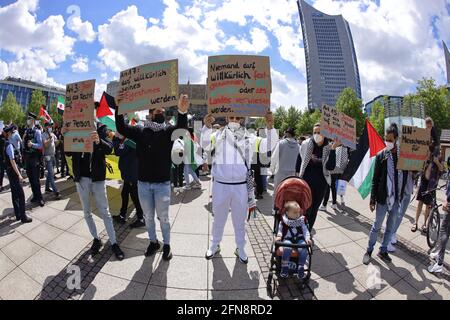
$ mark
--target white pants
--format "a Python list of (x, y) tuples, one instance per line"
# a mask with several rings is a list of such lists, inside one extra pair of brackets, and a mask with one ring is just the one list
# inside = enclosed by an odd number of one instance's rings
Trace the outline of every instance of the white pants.
[(246, 184), (238, 185), (227, 185), (214, 182), (212, 189), (212, 202), (214, 217), (212, 231), (212, 238), (211, 249), (215, 249), (222, 239), (225, 225), (228, 218), (229, 211), (231, 210), (232, 221), (234, 229), (236, 246), (240, 249), (244, 249), (246, 243), (245, 238), (245, 224), (248, 213), (248, 203), (247, 186)]

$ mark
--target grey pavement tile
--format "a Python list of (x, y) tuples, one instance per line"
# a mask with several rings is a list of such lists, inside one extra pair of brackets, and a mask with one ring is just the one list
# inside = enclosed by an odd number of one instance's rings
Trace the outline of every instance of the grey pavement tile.
[(40, 284), (35, 281), (30, 277), (23, 272), (20, 268), (16, 268), (15, 270), (10, 273), (4, 278), (0, 282), (0, 297), (5, 300), (30, 300), (35, 298), (40, 292), (42, 288)]
[[(143, 253), (145, 252), (149, 244), (148, 234), (146, 230), (141, 228), (137, 228), (139, 229), (135, 229), (131, 230), (127, 237), (125, 239), (120, 245), (125, 248), (133, 249), (139, 251)], [(172, 233), (172, 237), (175, 236)]]
[(240, 290), (227, 290), (223, 291), (217, 290), (208, 290), (208, 298), (211, 300), (238, 300), (242, 301), (251, 300), (271, 300), (267, 293), (267, 291), (264, 287), (260, 289)]
[(309, 286), (313, 290), (314, 294), (318, 300), (370, 300), (372, 297), (366, 290), (353, 276), (348, 270), (325, 278), (310, 280)]
[(143, 299), (146, 300), (207, 300), (207, 290), (191, 290), (172, 288), (162, 287), (151, 285), (149, 285)]
[(207, 235), (184, 234), (180, 234), (172, 233), (171, 236), (171, 248), (174, 255), (179, 256), (204, 257), (206, 251), (208, 247), (208, 240), (209, 240)]
[(265, 288), (266, 284), (264, 280), (256, 258), (249, 258), (248, 264), (243, 264), (239, 262), (237, 258), (223, 258), (219, 256), (209, 261), (208, 276), (209, 290), (233, 290), (252, 289)]
[(17, 231), (9, 226), (5, 226), (1, 228), (0, 229), (0, 249), (2, 248), (11, 242), (22, 236), (22, 234)]
[(96, 277), (86, 290), (81, 297), (81, 300), (141, 300), (144, 296), (147, 285), (141, 283), (125, 280), (102, 273), (98, 273)]
[(446, 301), (450, 300), (450, 285), (449, 285), (445, 283), (445, 284), (440, 285), (437, 289), (437, 292), (429, 299), (434, 300), (446, 300)]
[(62, 230), (45, 223), (42, 223), (42, 224), (32, 230), (25, 235), (27, 238), (40, 245), (40, 246), (44, 246), (53, 240), (63, 232)]
[(426, 298), (430, 299), (436, 294), (439, 287), (445, 283), (445, 280), (438, 276), (431, 274), (426, 270), (427, 266), (423, 266), (421, 265), (412, 270), (410, 274), (403, 278), (406, 282), (416, 289), (420, 294), (425, 296)]
[(101, 270), (101, 272), (110, 275), (132, 281), (147, 284), (149, 281), (152, 274), (156, 267), (159, 260), (160, 254), (155, 255), (151, 257), (146, 258), (142, 252), (122, 247), (122, 249), (125, 255), (125, 259), (121, 261), (116, 260), (113, 255)]
[(174, 288), (185, 289), (200, 289), (207, 290), (207, 261), (205, 258), (189, 257), (174, 256), (173, 259), (168, 262), (163, 260), (160, 260), (150, 280), (149, 284)]
[[(90, 232), (86, 222), (85, 219), (81, 219), (67, 230), (67, 232), (80, 236), (84, 238), (92, 240), (92, 236)], [(97, 230), (99, 234), (103, 232), (105, 229), (105, 227), (103, 223), (98, 223), (100, 224), (96, 224)]]
[(66, 259), (71, 260), (75, 257), (88, 245), (91, 240), (66, 232), (64, 232), (59, 236), (49, 243), (46, 248), (54, 253), (63, 257)]
[(61, 214), (63, 214), (63, 211), (60, 211), (50, 207), (45, 206), (45, 207), (33, 209), (33, 210), (30, 216), (34, 219), (38, 219), (40, 221), (45, 222)]
[(172, 232), (177, 233), (203, 234), (206, 235), (208, 234), (208, 218), (201, 219), (195, 216), (195, 213), (192, 213), (192, 215), (188, 214), (179, 214), (176, 219), (171, 229)]
[(13, 270), (17, 267), (16, 266), (4, 253), (0, 251), (0, 280), (4, 278), (7, 275)]
[(351, 242), (352, 243), (343, 244), (326, 250), (328, 253), (332, 254), (334, 258), (346, 268), (350, 269), (355, 267), (361, 265), (362, 260), (365, 250), (363, 249), (355, 243)]
[(352, 242), (353, 241), (338, 229), (340, 228), (329, 228), (331, 229), (318, 230), (314, 236), (314, 239), (318, 240), (326, 249), (347, 243)]
[(311, 277), (312, 279), (323, 278), (333, 274), (339, 273), (345, 270), (346, 268), (334, 258), (333, 254), (327, 252), (322, 250), (317, 250), (313, 252), (312, 260), (312, 264), (311, 268), (312, 272)]
[(339, 211), (335, 211), (328, 207), (328, 211), (324, 212), (323, 211), (319, 211), (318, 215), (319, 215), (326, 220), (324, 221), (326, 221), (334, 226), (343, 227), (343, 226), (355, 223), (355, 219), (350, 216), (349, 216), (345, 213)]
[(362, 264), (361, 265), (350, 270), (349, 271), (356, 280), (373, 296), (391, 287), (396, 285), (401, 279), (399, 275), (392, 271), (381, 265), (375, 261), (366, 266)]
[[(220, 244), (221, 250), (220, 255), (224, 258), (233, 258), (235, 257), (234, 253), (236, 249), (235, 237), (233, 236), (228, 235), (224, 235)], [(249, 258), (254, 257), (255, 257), (255, 253), (250, 242), (247, 233), (246, 235), (246, 244), (244, 249)], [(208, 241), (206, 249), (209, 247), (210, 243), (209, 238)], [(204, 250), (203, 255), (204, 257), (205, 252)], [(249, 228), (248, 225), (247, 228)]]
[(49, 202), (46, 206), (47, 207), (54, 209), (58, 211), (63, 211), (74, 204), (80, 204), (80, 200), (78, 194), (76, 192), (64, 197), (61, 200)]
[(340, 227), (339, 230), (341, 231), (348, 237), (353, 241), (357, 241), (363, 239), (368, 239), (369, 232), (371, 232), (367, 228), (363, 226), (358, 222), (350, 224)]
[(57, 217), (52, 218), (47, 221), (47, 224), (51, 225), (62, 230), (67, 230), (82, 219), (81, 217), (66, 213), (63, 214), (55, 216)]
[(378, 300), (426, 300), (427, 298), (423, 295), (422, 295), (413, 287), (404, 280), (400, 280), (395, 286), (383, 291), (374, 297)]
[(5, 255), (17, 265), (19, 265), (34, 254), (39, 251), (41, 247), (35, 243), (28, 239), (23, 236), (10, 243), (1, 249)]
[[(326, 229), (334, 227), (334, 225), (329, 222), (324, 218), (322, 216), (318, 216), (316, 219), (314, 226), (314, 229), (317, 230)], [(273, 220), (271, 223), (272, 226), (273, 222)]]
[(34, 220), (30, 223), (26, 223), (24, 224), (20, 222), (15, 222), (10, 225), (13, 228), (18, 232), (24, 235), (25, 234), (37, 227), (43, 222), (38, 219), (32, 219)]
[(69, 261), (43, 248), (35, 254), (24, 262), (20, 267), (23, 271), (37, 282), (43, 285), (47, 284), (57, 275), (62, 271), (63, 271), (69, 262)]

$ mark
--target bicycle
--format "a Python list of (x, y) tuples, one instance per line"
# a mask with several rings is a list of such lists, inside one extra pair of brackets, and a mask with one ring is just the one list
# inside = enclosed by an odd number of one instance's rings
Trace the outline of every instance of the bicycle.
[(433, 249), (437, 242), (439, 237), (440, 227), (440, 214), (439, 209), (443, 204), (437, 204), (437, 200), (436, 191), (445, 188), (446, 184), (431, 190), (424, 192), (424, 194), (431, 194), (433, 199), (432, 208), (429, 215), (427, 223), (427, 230), (426, 235), (427, 239), (427, 243), (431, 250)]

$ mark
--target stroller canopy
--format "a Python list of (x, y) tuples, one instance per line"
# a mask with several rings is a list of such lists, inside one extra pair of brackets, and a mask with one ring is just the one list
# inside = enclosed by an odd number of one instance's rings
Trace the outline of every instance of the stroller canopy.
[(275, 200), (274, 204), (276, 211), (277, 209), (281, 215), (284, 211), (284, 204), (288, 201), (296, 201), (299, 205), (302, 211), (305, 212), (310, 207), (312, 203), (312, 199), (311, 190), (308, 184), (302, 179), (298, 177), (292, 177), (284, 179), (277, 188), (275, 194)]

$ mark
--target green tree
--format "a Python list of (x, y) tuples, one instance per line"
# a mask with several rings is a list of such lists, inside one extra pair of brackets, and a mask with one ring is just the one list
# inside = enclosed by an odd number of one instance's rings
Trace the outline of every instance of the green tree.
[(50, 109), (48, 112), (54, 123), (58, 124), (60, 127), (62, 124), (62, 115), (59, 114), (57, 108), (57, 100), (53, 100), (50, 105)]
[(295, 128), (296, 129), (296, 133), (298, 136), (312, 134), (313, 129), (314, 125), (320, 121), (321, 117), (321, 113), (319, 109), (317, 109), (313, 112), (307, 110), (303, 112)]
[(33, 90), (30, 102), (28, 106), (27, 112), (31, 112), (38, 116), (39, 114), (40, 108), (42, 105), (46, 106), (46, 99), (41, 90)]
[(385, 119), (384, 112), (384, 108), (383, 104), (379, 101), (376, 101), (373, 106), (371, 112), (371, 116), (370, 114), (369, 120), (376, 130), (381, 137), (385, 136), (384, 135), (384, 117)]
[(356, 120), (356, 133), (358, 138), (361, 135), (364, 128), (365, 120), (365, 116), (362, 109), (363, 104), (361, 99), (358, 98), (354, 89), (350, 88), (345, 88), (341, 93), (337, 99), (336, 106), (337, 110)]
[(6, 98), (3, 102), (0, 108), (0, 120), (3, 120), (5, 124), (13, 123), (17, 125), (21, 125), (21, 121), (24, 116), (23, 112), (20, 106), (17, 102), (14, 95), (10, 92), (9, 92)]
[(282, 106), (281, 106), (277, 108), (274, 113), (274, 128), (280, 130), (283, 124), (286, 120), (287, 114), (286, 109)]

